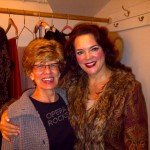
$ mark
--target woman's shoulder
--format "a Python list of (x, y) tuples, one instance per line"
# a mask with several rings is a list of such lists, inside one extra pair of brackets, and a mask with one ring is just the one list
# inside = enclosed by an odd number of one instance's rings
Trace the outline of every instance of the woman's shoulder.
[(23, 112), (22, 110), (24, 110), (24, 114), (25, 112), (26, 114), (29, 109), (31, 110), (32, 106), (33, 106), (31, 101), (30, 100), (29, 95), (30, 97), (31, 93), (33, 93), (34, 90), (32, 89), (25, 91), (20, 98), (14, 101), (8, 108), (8, 110), (10, 117), (13, 117), (19, 115)]
[(65, 88), (58, 88), (60, 87), (56, 88), (56, 93), (61, 96), (61, 97), (65, 102), (67, 105), (68, 103), (66, 96), (66, 92)]
[(60, 95), (66, 96), (66, 92), (65, 88), (61, 88), (60, 87), (56, 88), (56, 93)]
[(131, 72), (126, 71), (119, 69), (117, 69), (113, 71), (113, 74), (111, 80), (113, 83), (115, 81), (117, 83), (122, 85), (122, 86), (126, 85), (130, 86), (128, 85), (140, 85), (141, 83), (140, 82), (136, 80), (135, 75)]
[(127, 79), (125, 80), (131, 80), (135, 81), (136, 79), (135, 80), (135, 75), (131, 72), (126, 71), (121, 69), (117, 69), (113, 70), (113, 77), (120, 79), (125, 79), (123, 80)]

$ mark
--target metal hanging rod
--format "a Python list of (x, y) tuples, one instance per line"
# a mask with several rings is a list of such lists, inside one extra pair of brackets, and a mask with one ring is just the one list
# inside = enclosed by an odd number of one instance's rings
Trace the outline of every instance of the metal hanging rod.
[(86, 16), (82, 16), (69, 14), (53, 13), (41, 12), (37, 11), (23, 10), (14, 9), (6, 8), (0, 8), (0, 13), (11, 14), (19, 15), (32, 16), (37, 16), (42, 17), (53, 18), (64, 19), (68, 19), (69, 17), (69, 20), (80, 20), (84, 21), (99, 22), (109, 23), (111, 22), (111, 18), (99, 18)]

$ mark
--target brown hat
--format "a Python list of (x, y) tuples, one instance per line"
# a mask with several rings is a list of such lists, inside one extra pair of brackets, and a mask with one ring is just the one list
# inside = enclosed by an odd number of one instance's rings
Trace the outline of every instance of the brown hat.
[(114, 46), (114, 50), (116, 53), (117, 54), (116, 61), (121, 61), (123, 53), (123, 41), (121, 37), (119, 36), (117, 32), (109, 32), (108, 35), (108, 37), (113, 44)]

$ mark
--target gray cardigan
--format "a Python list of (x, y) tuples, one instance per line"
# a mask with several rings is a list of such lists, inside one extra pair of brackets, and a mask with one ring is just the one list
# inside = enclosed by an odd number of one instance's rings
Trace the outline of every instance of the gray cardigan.
[[(49, 150), (50, 148), (48, 138), (46, 131), (46, 130), (42, 121), (39, 114), (36, 110), (29, 97), (34, 91), (34, 89), (31, 89), (25, 92), (24, 92), (20, 99), (15, 102), (9, 106), (8, 111), (8, 115), (11, 120), (12, 123), (20, 126), (20, 130), (21, 132), (17, 137), (13, 136), (11, 138), (11, 142), (7, 142), (6, 140), (2, 139), (2, 145), (1, 149), (4, 150)], [(66, 104), (68, 104), (66, 99), (66, 95), (65, 91), (61, 89), (57, 89), (56, 92), (62, 97)]]

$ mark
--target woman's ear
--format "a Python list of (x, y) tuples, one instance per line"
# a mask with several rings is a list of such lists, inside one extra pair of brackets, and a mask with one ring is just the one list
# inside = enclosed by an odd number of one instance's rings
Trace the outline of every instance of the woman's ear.
[(34, 78), (33, 73), (31, 72), (29, 77), (33, 82)]

